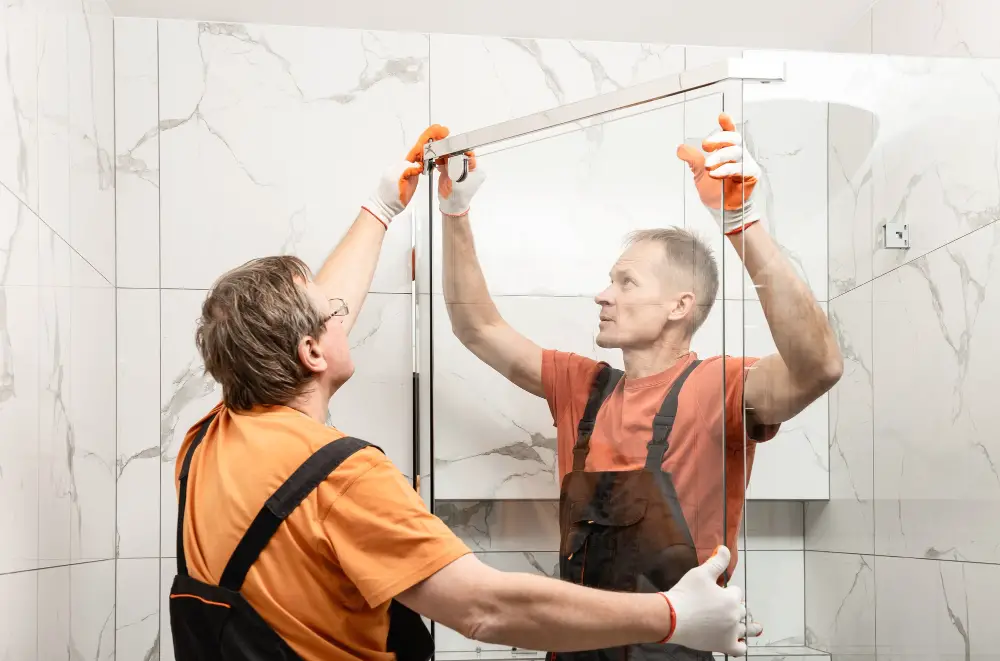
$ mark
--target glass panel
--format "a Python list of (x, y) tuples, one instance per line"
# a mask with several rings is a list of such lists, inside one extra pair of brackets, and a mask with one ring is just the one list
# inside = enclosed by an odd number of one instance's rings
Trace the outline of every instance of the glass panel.
[[(724, 539), (729, 516), (730, 541), (735, 548), (741, 495), (725, 503), (727, 436), (730, 455), (742, 448), (734, 430), (741, 413), (738, 399), (725, 406), (726, 381), (742, 374), (742, 363), (722, 360), (728, 324), (741, 321), (740, 287), (726, 287), (727, 258), (719, 225), (701, 198), (721, 199), (722, 185), (706, 179), (700, 195), (687, 165), (677, 158), (678, 147), (687, 142), (701, 153), (701, 139), (718, 127), (719, 116), (741, 84), (727, 83), (623, 117), (597, 117), (582, 126), (478, 155), (477, 165), (488, 177), (474, 200), (470, 220), (442, 219), (436, 209), (437, 172), (430, 191), (431, 241), (421, 246), (420, 307), (424, 412), (431, 477), (423, 480), (424, 493), (437, 512), (485, 563), (504, 570), (538, 573), (608, 589), (668, 589), (684, 570), (706, 559)], [(590, 448), (580, 459), (585, 470), (575, 471), (573, 447), (594, 379), (596, 360), (630, 372), (601, 408)], [(677, 376), (696, 360), (702, 360), (686, 382), (668, 442), (664, 477), (645, 470), (654, 419)], [(439, 658), (528, 658), (542, 654), (469, 640), (438, 625), (435, 632)], [(498, 328), (500, 317), (514, 330), (494, 339), (475, 329)], [(625, 240), (637, 229), (651, 231), (631, 246)], [(548, 397), (535, 396), (506, 379), (510, 377)], [(479, 263), (469, 257), (470, 227)], [(629, 552), (631, 538), (642, 552)]]

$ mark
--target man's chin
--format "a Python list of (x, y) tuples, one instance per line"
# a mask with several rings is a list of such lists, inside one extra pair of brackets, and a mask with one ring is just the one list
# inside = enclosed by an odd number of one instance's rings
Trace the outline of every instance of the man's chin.
[(599, 333), (595, 339), (595, 343), (599, 348), (610, 349), (620, 348), (620, 345), (616, 339), (604, 333)]

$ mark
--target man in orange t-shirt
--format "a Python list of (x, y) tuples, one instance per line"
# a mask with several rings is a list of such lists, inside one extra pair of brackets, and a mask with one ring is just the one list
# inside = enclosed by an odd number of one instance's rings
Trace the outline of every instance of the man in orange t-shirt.
[[(826, 315), (760, 222), (751, 197), (759, 170), (728, 116), (720, 115), (720, 131), (703, 141), (703, 151), (682, 145), (677, 153), (691, 168), (699, 195), (741, 258), (756, 288), (778, 352), (763, 359), (715, 356), (701, 361), (690, 349), (692, 335), (707, 318), (719, 286), (718, 268), (710, 250), (695, 235), (678, 228), (636, 231), (610, 273), (609, 287), (595, 297), (599, 310), (598, 347), (622, 349), (624, 375), (586, 357), (539, 347), (504, 321), (490, 297), (475, 251), (468, 213), (473, 196), (486, 177), (471, 154), (462, 179), (452, 182), (448, 171), (464, 171), (442, 159), (439, 198), (443, 216), (444, 292), (454, 333), (470, 351), (521, 388), (547, 401), (556, 427), (560, 486), (561, 577), (585, 584), (634, 589), (669, 587), (674, 562), (687, 567), (722, 543), (731, 548), (731, 572), (737, 562), (736, 539), (756, 443), (771, 439), (782, 422), (791, 418), (833, 386), (842, 373), (842, 358)], [(654, 501), (660, 509), (660, 524), (647, 524)], [(652, 545), (643, 535), (663, 538)], [(634, 576), (621, 568), (631, 563)], [(645, 534), (634, 530), (646, 523)]]
[[(382, 451), (326, 425), (330, 399), (354, 372), (346, 339), (370, 287), (384, 233), (410, 201), (422, 168), (422, 148), (427, 139), (445, 137), (447, 130), (436, 126), (426, 131), (406, 162), (388, 171), (371, 199), (316, 276), (296, 257), (259, 258), (224, 274), (207, 294), (195, 340), (208, 372), (222, 387), (223, 401), (190, 430), (179, 453), (176, 476), (179, 495), (178, 571), (170, 596), (173, 639), (177, 660), (213, 658), (391, 661), (393, 650), (410, 653), (426, 632), (416, 613), (435, 620), (473, 639), (531, 649), (560, 651), (633, 644), (677, 644), (737, 655), (745, 654), (745, 611), (738, 588), (721, 588), (715, 583), (731, 559), (725, 546), (668, 591), (640, 594), (600, 591), (530, 574), (503, 573), (486, 566), (434, 515)], [(399, 614), (405, 616), (412, 638), (392, 641)], [(339, 458), (321, 475), (313, 459)], [(304, 468), (313, 479), (295, 482)]]

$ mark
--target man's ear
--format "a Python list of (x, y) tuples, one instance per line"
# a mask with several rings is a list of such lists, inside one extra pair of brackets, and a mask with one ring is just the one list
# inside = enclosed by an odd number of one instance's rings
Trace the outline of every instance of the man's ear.
[(691, 292), (681, 292), (675, 301), (668, 318), (672, 321), (676, 321), (684, 319), (689, 319), (693, 317), (694, 312), (696, 305), (696, 300), (695, 295)]
[(306, 369), (313, 373), (320, 373), (326, 370), (327, 366), (326, 358), (317, 340), (310, 336), (305, 336), (299, 342), (297, 351), (299, 360)]

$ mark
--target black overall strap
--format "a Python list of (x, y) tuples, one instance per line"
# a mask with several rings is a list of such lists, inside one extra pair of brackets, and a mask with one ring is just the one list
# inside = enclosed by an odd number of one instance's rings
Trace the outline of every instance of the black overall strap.
[(357, 452), (367, 447), (379, 448), (357, 438), (344, 437), (327, 444), (308, 458), (275, 492), (265, 503), (238, 544), (224, 570), (219, 585), (234, 592), (239, 592), (249, 570), (282, 522), (305, 498), (343, 462)]
[(187, 493), (187, 482), (193, 455), (203, 440), (209, 427), (217, 415), (215, 413), (203, 422), (192, 442), (190, 447), (184, 458), (179, 478), (178, 510), (176, 542), (177, 564), (177, 574), (183, 576), (188, 576), (183, 539), (183, 530)]
[(594, 379), (587, 405), (579, 423), (576, 443), (573, 450), (574, 458), (573, 471), (584, 471), (590, 442), (595, 425), (597, 414), (603, 404), (611, 395), (624, 373), (605, 363), (601, 363), (601, 368)]
[(669, 445), (668, 441), (677, 413), (680, 393), (686, 380), (701, 361), (695, 360), (676, 378), (653, 421), (653, 433), (651, 441), (647, 444), (647, 454), (645, 468), (654, 472), (662, 469), (662, 463)]

